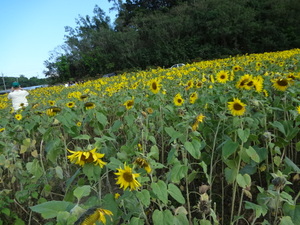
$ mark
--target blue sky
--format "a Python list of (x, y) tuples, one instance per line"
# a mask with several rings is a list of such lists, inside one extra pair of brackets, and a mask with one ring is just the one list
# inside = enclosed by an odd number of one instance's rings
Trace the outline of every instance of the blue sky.
[(48, 59), (51, 51), (64, 43), (65, 26), (76, 27), (75, 20), (80, 16), (93, 16), (93, 10), (96, 4), (110, 17), (112, 22), (115, 18), (115, 11), (110, 13), (109, 10), (114, 4), (105, 0), (2, 0), (0, 4), (0, 76), (15, 77), (23, 75), (29, 78), (32, 77), (44, 78), (43, 70), (45, 70), (44, 61)]

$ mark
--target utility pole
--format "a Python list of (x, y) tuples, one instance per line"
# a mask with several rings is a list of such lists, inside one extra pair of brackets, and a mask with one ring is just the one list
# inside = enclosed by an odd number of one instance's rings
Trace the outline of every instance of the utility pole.
[(4, 76), (2, 72), (2, 78), (5, 91), (6, 89), (5, 81)]

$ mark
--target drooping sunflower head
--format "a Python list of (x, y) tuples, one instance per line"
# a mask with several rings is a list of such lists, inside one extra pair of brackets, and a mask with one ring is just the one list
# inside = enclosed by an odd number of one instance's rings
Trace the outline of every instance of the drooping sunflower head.
[(111, 221), (112, 219), (111, 217), (113, 214), (110, 210), (99, 208), (94, 207), (89, 209), (81, 215), (79, 219), (75, 222), (75, 224), (86, 225), (92, 225), (96, 224), (97, 221), (101, 222), (104, 224), (106, 224), (106, 215), (110, 217)]
[(103, 158), (105, 154), (98, 153), (96, 152), (96, 148), (93, 149), (88, 151), (72, 151), (68, 149), (69, 152), (72, 153), (72, 154), (68, 156), (69, 159), (72, 163), (77, 164), (81, 166), (83, 166), (88, 163), (94, 163), (94, 165), (99, 165), (102, 169), (105, 164), (108, 164), (100, 159)]
[(244, 114), (246, 110), (245, 106), (247, 105), (243, 103), (238, 98), (234, 98), (232, 102), (228, 102), (228, 108), (233, 116), (240, 116)]
[(290, 82), (290, 78), (276, 78), (278, 79), (273, 79), (272, 82), (273, 82), (273, 86), (276, 90), (281, 91), (285, 91), (288, 87)]
[(184, 102), (184, 100), (179, 92), (178, 94), (176, 94), (173, 100), (175, 105), (177, 106), (181, 106)]
[(138, 189), (141, 185), (141, 184), (135, 179), (141, 175), (137, 173), (133, 173), (132, 168), (124, 164), (124, 169), (120, 168), (116, 170), (118, 170), (118, 172), (114, 174), (118, 176), (116, 179), (117, 180), (116, 184), (120, 185), (120, 188), (124, 188), (122, 189), (125, 190), (129, 187), (131, 191)]
[(134, 105), (134, 99), (129, 99), (131, 100), (128, 100), (123, 104), (126, 108), (127, 110), (131, 109)]
[(87, 110), (95, 108), (96, 104), (95, 106), (95, 103), (91, 102), (86, 102), (84, 105), (85, 109), (87, 109)]
[(135, 159), (134, 163), (138, 165), (140, 167), (146, 170), (147, 173), (150, 173), (152, 169), (151, 168), (149, 163), (145, 158), (139, 157)]
[(229, 72), (227, 71), (222, 70), (220, 71), (216, 74), (216, 78), (219, 83), (226, 83), (229, 79)]
[(80, 96), (80, 100), (84, 100), (88, 98), (88, 95), (86, 94), (84, 94)]
[(61, 108), (57, 107), (51, 107), (46, 110), (46, 114), (49, 116), (54, 116), (58, 113), (61, 112)]

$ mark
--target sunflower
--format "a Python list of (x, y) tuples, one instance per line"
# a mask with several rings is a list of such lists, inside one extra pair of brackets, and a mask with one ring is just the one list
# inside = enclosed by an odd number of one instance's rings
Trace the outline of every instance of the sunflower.
[(202, 113), (198, 115), (197, 114), (196, 120), (201, 123), (202, 123), (205, 117)]
[(128, 110), (132, 108), (134, 104), (134, 100), (132, 99), (130, 100), (128, 100), (123, 104), (126, 108)]
[(73, 108), (75, 105), (75, 103), (73, 102), (70, 102), (66, 103), (66, 106), (69, 108)]
[(88, 109), (86, 110), (91, 109), (95, 108), (96, 104), (95, 106), (95, 103), (91, 102), (86, 102), (84, 105), (85, 109)]
[(151, 169), (150, 165), (146, 159), (139, 157), (133, 162), (136, 164), (140, 167), (145, 169), (147, 173), (150, 173), (152, 169)]
[(236, 65), (232, 67), (232, 69), (235, 73), (236, 72), (243, 70), (243, 68), (237, 65)]
[(76, 126), (81, 127), (82, 124), (79, 120), (76, 124)]
[(72, 151), (68, 149), (69, 152), (73, 154), (68, 156), (68, 157), (72, 163), (79, 164), (77, 165), (83, 166), (87, 163), (94, 163), (94, 165), (98, 165), (102, 168), (105, 164), (108, 164), (100, 159), (103, 158), (105, 154), (98, 153), (96, 152), (96, 148), (93, 149), (88, 151)]
[(247, 89), (249, 90), (253, 84), (252, 77), (252, 75), (246, 74), (242, 76), (236, 84), (236, 88), (241, 89)]
[(191, 89), (194, 85), (194, 81), (193, 80), (189, 80), (186, 85), (185, 89), (187, 90)]
[(227, 71), (222, 70), (218, 72), (216, 76), (216, 78), (219, 83), (226, 83), (229, 79), (229, 72)]
[(234, 116), (240, 116), (244, 114), (246, 110), (245, 108), (246, 104), (242, 103), (238, 98), (234, 98), (232, 102), (228, 102), (228, 109), (232, 112), (230, 113)]
[(150, 87), (150, 91), (151, 89), (152, 93), (157, 94), (159, 91), (161, 86), (159, 82), (155, 79), (152, 79), (150, 82), (150, 86), (149, 84)]
[(54, 106), (55, 105), (55, 101), (51, 100), (48, 101), (48, 102), (50, 106)]
[(154, 113), (153, 112), (153, 109), (150, 107), (149, 107), (145, 110), (150, 114)]
[(110, 216), (111, 220), (112, 220), (111, 216), (114, 214), (109, 210), (100, 208), (90, 208), (75, 222), (75, 224), (88, 225), (92, 225), (96, 224), (97, 221), (101, 222), (104, 224), (106, 224), (106, 215)]
[(118, 172), (114, 174), (118, 176), (116, 184), (119, 184), (121, 189), (122, 187), (124, 191), (125, 190), (126, 190), (129, 186), (131, 191), (137, 189), (142, 185), (135, 179), (140, 176), (140, 174), (132, 172), (132, 168), (124, 164), (124, 169), (120, 168), (116, 170), (118, 170)]
[(46, 114), (49, 116), (54, 116), (62, 110), (58, 107), (51, 107), (46, 110)]
[(254, 78), (253, 79), (253, 86), (257, 92), (262, 92), (263, 88), (263, 84), (264, 80), (262, 76), (258, 76)]
[(201, 81), (197, 81), (196, 83), (196, 87), (199, 88), (201, 88), (203, 84)]
[(4, 128), (0, 128), (0, 133), (4, 131), (6, 129)]
[(16, 119), (20, 121), (22, 119), (22, 115), (20, 114), (15, 114), (15, 119)]
[(79, 99), (84, 100), (88, 98), (88, 95), (84, 94), (79, 97), (81, 98)]
[(296, 109), (298, 113), (299, 115), (300, 113), (300, 107), (299, 105)]
[(195, 92), (191, 93), (191, 94), (189, 98), (189, 102), (192, 104), (196, 103), (195, 102), (198, 98), (198, 94)]
[(181, 106), (184, 102), (184, 100), (179, 92), (178, 95), (177, 93), (173, 100), (175, 105), (177, 106)]
[(290, 80), (290, 78), (279, 78), (271, 80), (273, 82), (273, 86), (276, 90), (280, 91), (284, 91), (288, 88)]

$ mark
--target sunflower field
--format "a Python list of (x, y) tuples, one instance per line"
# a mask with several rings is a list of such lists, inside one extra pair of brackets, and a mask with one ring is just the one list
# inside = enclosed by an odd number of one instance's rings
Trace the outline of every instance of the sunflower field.
[(28, 98), (29, 106), (13, 113), (7, 94), (0, 97), (0, 224), (90, 225), (94, 224), (169, 225), (204, 225), (217, 224), (252, 225), (256, 224), (271, 225), (300, 225), (300, 215), (300, 76), (300, 48), (286, 51), (244, 55), (189, 64), (182, 67), (169, 69), (158, 68), (152, 70), (127, 73), (112, 77), (92, 80), (69, 87), (55, 86), (31, 90)]

